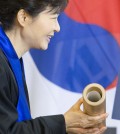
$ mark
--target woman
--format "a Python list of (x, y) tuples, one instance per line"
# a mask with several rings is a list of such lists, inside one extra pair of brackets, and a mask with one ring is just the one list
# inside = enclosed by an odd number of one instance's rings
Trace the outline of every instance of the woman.
[(0, 44), (0, 134), (59, 134), (63, 134), (67, 133), (76, 134), (85, 134), (83, 133), (92, 134), (99, 134), (104, 132), (106, 128), (104, 127), (100, 128), (94, 127), (96, 125), (101, 122), (105, 120), (108, 114), (99, 115), (101, 116), (91, 117), (79, 111), (80, 104), (82, 103), (82, 98), (68, 111), (63, 115), (59, 115), (40, 117), (33, 119), (31, 117), (29, 105), (29, 99), (25, 80), (24, 76), (24, 72), (22, 60), (22, 55), (31, 48), (35, 48), (45, 50), (47, 49), (51, 38), (53, 37), (55, 32), (60, 32), (60, 28), (57, 18), (58, 20), (59, 13), (64, 10), (64, 9), (67, 4), (67, 0), (0, 0)]

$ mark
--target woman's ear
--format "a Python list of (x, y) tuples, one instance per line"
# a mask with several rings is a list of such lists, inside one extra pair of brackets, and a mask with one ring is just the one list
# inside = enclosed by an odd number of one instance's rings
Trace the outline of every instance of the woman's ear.
[(32, 18), (28, 13), (25, 13), (27, 12), (23, 9), (20, 9), (17, 14), (17, 20), (20, 26), (24, 27), (25, 26), (31, 22)]

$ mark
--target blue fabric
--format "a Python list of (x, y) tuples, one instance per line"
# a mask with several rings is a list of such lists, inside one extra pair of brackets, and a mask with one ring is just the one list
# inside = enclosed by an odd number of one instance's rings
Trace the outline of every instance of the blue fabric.
[(19, 95), (17, 107), (18, 115), (18, 120), (16, 121), (20, 122), (22, 121), (31, 119), (31, 116), (29, 107), (25, 93), (23, 81), (23, 66), (22, 59), (23, 58), (19, 59), (10, 41), (6, 35), (4, 31), (0, 25), (0, 47), (6, 56), (13, 72), (16, 80), (19, 92)]

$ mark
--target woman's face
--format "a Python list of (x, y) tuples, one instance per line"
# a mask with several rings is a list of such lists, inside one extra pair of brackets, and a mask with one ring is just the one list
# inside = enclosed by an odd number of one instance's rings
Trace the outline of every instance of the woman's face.
[(45, 50), (48, 48), (48, 43), (49, 45), (50, 39), (54, 36), (54, 32), (58, 32), (60, 31), (60, 27), (58, 21), (58, 14), (53, 14), (53, 12), (48, 12), (50, 9), (49, 8), (44, 11), (40, 13), (35, 17), (34, 18), (30, 17), (29, 16), (29, 20), (27, 24), (22, 31), (22, 36), (24, 40), (24, 41), (30, 50), (30, 48), (35, 48)]

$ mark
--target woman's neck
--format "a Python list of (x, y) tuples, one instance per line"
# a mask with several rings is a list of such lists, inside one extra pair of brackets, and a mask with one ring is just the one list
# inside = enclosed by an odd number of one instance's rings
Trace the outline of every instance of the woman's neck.
[(12, 44), (14, 49), (15, 49), (16, 53), (20, 59), (24, 54), (25, 52), (29, 50), (26, 46), (25, 43), (22, 38), (20, 33), (20, 29), (15, 28), (17, 29), (15, 29), (14, 27), (13, 29), (5, 32)]

